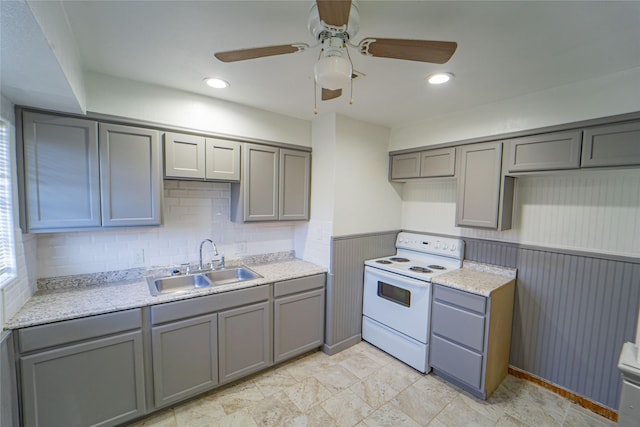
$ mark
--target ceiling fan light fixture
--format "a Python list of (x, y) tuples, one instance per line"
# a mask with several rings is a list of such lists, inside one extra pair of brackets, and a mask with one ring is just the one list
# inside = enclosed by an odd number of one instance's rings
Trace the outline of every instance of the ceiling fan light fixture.
[(449, 81), (453, 78), (453, 74), (451, 73), (436, 73), (429, 75), (427, 78), (427, 82), (430, 84), (437, 85), (446, 83)]
[(211, 87), (218, 89), (223, 89), (229, 87), (230, 85), (228, 81), (218, 78), (213, 78), (209, 77), (204, 79), (205, 84), (206, 84)]
[(336, 90), (347, 86), (351, 77), (352, 71), (352, 67), (349, 60), (341, 56), (326, 56), (319, 59), (314, 68), (314, 72), (316, 83), (325, 89)]

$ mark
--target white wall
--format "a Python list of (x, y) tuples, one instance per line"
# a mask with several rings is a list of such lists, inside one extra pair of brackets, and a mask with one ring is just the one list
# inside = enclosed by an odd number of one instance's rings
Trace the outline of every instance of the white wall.
[(399, 229), (401, 215), (400, 194), (388, 180), (388, 155), (387, 148), (390, 129), (342, 116), (337, 116), (336, 127), (336, 154), (334, 224), (333, 233), (338, 236), (343, 235), (392, 230)]
[[(22, 234), (18, 226), (17, 174), (14, 167), (11, 171), (14, 203), (14, 238), (16, 253), (16, 277), (0, 289), (0, 331), (4, 324), (4, 322), (16, 313), (35, 291), (36, 285), (35, 259), (36, 253), (36, 240), (33, 235)], [(14, 106), (5, 96), (0, 96), (0, 115), (4, 121), (8, 122), (10, 127), (11, 165), (15, 165), (15, 123)]]
[(401, 149), (442, 143), (519, 131), (636, 111), (640, 111), (640, 68), (635, 68), (603, 77), (592, 79), (489, 104), (447, 115), (434, 117), (409, 125), (392, 129), (389, 146), (390, 151)]
[[(233, 257), (294, 250), (294, 222), (278, 222), (261, 224), (251, 223), (234, 223), (230, 221), (230, 184), (201, 182), (164, 180), (163, 223), (161, 227), (137, 228), (45, 234), (38, 236), (38, 277), (46, 277), (117, 270), (140, 267), (177, 265), (186, 262), (197, 262), (199, 243), (206, 238), (211, 238), (216, 244), (221, 254), (227, 257)], [(212, 254), (210, 246), (205, 246), (204, 258)], [(143, 262), (135, 262), (140, 253), (143, 257)]]
[(90, 72), (85, 77), (87, 96), (87, 111), (137, 119), (203, 131), (305, 146), (311, 146), (311, 122), (200, 95), (185, 92), (160, 86), (143, 83)]
[(328, 268), (330, 263), (330, 240), (333, 233), (334, 199), (336, 159), (336, 114), (326, 114), (318, 117), (313, 121), (312, 130), (312, 173), (310, 211), (310, 221), (299, 223), (295, 235), (295, 250), (298, 257)]

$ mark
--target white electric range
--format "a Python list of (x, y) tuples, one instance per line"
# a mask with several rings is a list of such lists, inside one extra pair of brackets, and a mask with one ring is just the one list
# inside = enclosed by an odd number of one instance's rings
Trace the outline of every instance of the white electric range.
[(362, 338), (423, 373), (429, 372), (430, 368), (428, 361), (429, 333), (431, 298), (431, 282), (433, 277), (461, 267), (464, 254), (464, 240), (422, 234), (402, 232), (396, 238), (396, 254), (380, 258), (365, 261)]

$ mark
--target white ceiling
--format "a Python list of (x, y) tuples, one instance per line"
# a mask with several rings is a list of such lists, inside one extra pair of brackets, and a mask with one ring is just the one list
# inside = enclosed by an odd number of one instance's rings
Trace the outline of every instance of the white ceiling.
[[(527, 2), (443, 1), (362, 1), (358, 2), (361, 19), (360, 30), (354, 39), (355, 44), (366, 36), (457, 41), (459, 47), (449, 63), (442, 65), (368, 57), (351, 50), (354, 69), (366, 75), (354, 82), (353, 105), (348, 105), (348, 95), (332, 101), (318, 103), (318, 113), (333, 111), (358, 119), (391, 127), (496, 101), (610, 74), (640, 66), (640, 2), (546, 1)], [(151, 83), (206, 95), (304, 119), (312, 119), (314, 115), (313, 67), (319, 52), (318, 48), (299, 53), (232, 63), (222, 63), (212, 56), (218, 51), (301, 42), (315, 44), (307, 29), (307, 16), (313, 1), (149, 1), (62, 1), (85, 70)], [(449, 85), (428, 86), (423, 78), (435, 71), (451, 71), (456, 77)], [(232, 84), (223, 92), (205, 86), (202, 79), (208, 76), (222, 77)]]

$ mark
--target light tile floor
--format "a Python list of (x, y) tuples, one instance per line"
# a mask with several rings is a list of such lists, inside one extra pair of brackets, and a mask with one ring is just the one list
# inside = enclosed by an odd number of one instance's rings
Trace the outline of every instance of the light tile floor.
[(482, 401), (451, 385), (433, 374), (423, 375), (364, 341), (331, 357), (319, 351), (308, 354), (237, 383), (211, 392), (200, 397), (137, 422), (135, 427), (276, 426), (394, 426), (450, 426), (520, 426), (531, 427), (554, 426), (615, 426), (613, 422), (590, 412), (535, 384), (509, 375), (488, 401)]

